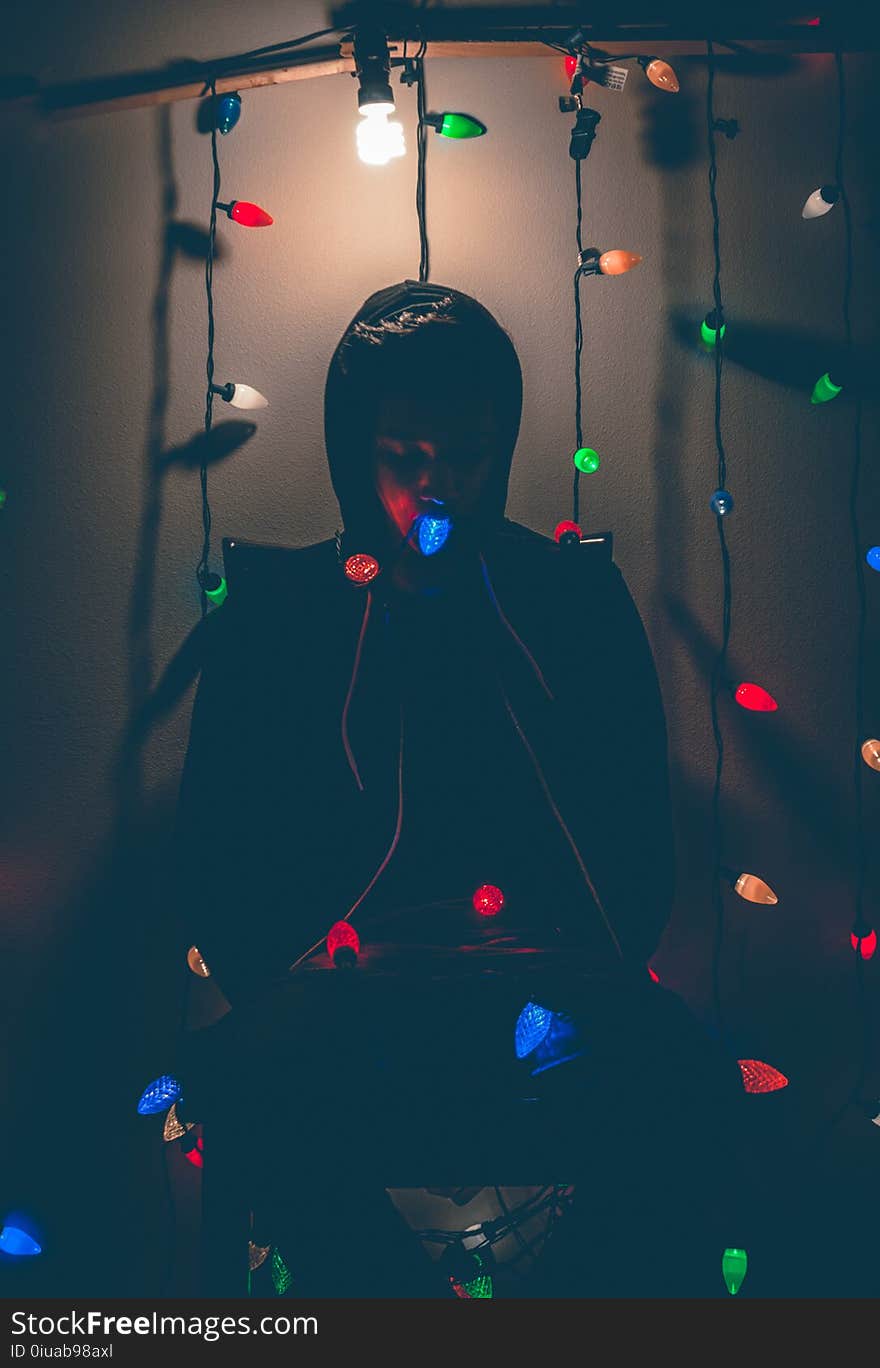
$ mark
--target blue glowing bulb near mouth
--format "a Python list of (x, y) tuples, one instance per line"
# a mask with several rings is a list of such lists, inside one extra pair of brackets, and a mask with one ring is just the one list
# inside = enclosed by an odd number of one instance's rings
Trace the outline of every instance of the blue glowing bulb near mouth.
[(425, 514), (418, 519), (418, 539), (419, 547), (423, 555), (428, 556), (433, 555), (445, 545), (451, 529), (451, 520), (448, 516), (436, 517)]

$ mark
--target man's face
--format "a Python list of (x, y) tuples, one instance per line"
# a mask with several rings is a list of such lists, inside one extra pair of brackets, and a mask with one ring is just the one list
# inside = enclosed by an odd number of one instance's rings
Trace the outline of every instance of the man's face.
[(375, 487), (388, 517), (403, 539), (411, 529), (415, 518), (426, 513), (436, 516), (466, 517), (474, 512), (486, 484), (498, 441), (497, 426), (489, 403), (482, 397), (461, 397), (452, 391), (438, 395), (436, 385), (429, 395), (411, 393), (383, 398), (378, 410), (374, 454)]

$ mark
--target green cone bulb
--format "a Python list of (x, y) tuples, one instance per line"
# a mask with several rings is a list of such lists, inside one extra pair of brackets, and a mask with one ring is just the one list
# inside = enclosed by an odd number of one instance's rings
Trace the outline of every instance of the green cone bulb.
[(205, 590), (206, 597), (209, 601), (217, 606), (221, 606), (227, 597), (228, 590), (225, 578), (214, 575), (213, 579), (219, 578), (219, 583), (213, 587)]
[(818, 404), (825, 403), (836, 397), (842, 391), (842, 386), (838, 386), (831, 380), (830, 375), (826, 371), (816, 382), (811, 395), (811, 404)]
[(289, 1268), (277, 1249), (273, 1251), (271, 1263), (271, 1276), (276, 1295), (281, 1296), (285, 1295), (291, 1287), (293, 1280)]
[(574, 454), (573, 460), (576, 467), (583, 473), (592, 473), (599, 469), (600, 459), (597, 453), (592, 448), (579, 448)]
[(736, 1295), (739, 1291), (747, 1271), (747, 1255), (745, 1250), (736, 1248), (729, 1248), (724, 1250), (722, 1258), (722, 1272), (728, 1291), (732, 1295)]
[(485, 125), (467, 115), (453, 112), (444, 112), (441, 125), (437, 130), (440, 136), (458, 139), (463, 139), (481, 136), (487, 132)]
[[(713, 326), (715, 322), (714, 312), (707, 315), (701, 324), (700, 332), (703, 343), (707, 346), (713, 348), (716, 344), (718, 332), (717, 328)], [(721, 338), (724, 338), (726, 331), (726, 324), (722, 324), (720, 331)]]

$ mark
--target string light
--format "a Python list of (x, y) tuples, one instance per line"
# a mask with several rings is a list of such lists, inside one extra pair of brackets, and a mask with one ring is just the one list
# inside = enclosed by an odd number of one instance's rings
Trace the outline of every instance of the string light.
[(172, 1142), (181, 1138), (194, 1128), (195, 1122), (181, 1122), (177, 1112), (177, 1104), (173, 1103), (168, 1111), (163, 1128), (163, 1141)]
[(271, 215), (260, 206), (248, 201), (235, 200), (227, 204), (217, 202), (216, 208), (225, 212), (230, 219), (242, 226), (252, 228), (258, 228), (272, 225), (274, 221)]
[(259, 391), (248, 385), (237, 382), (229, 382), (221, 386), (210, 383), (210, 393), (219, 395), (224, 401), (237, 408), (249, 410), (267, 407), (269, 401)]
[[(715, 310), (711, 310), (704, 318), (700, 328), (701, 339), (707, 347), (714, 350), (719, 337), (718, 316)], [(726, 331), (726, 323), (722, 322), (720, 329), (720, 336), (723, 341)]]
[(733, 1296), (737, 1294), (741, 1287), (747, 1271), (747, 1254), (745, 1250), (737, 1248), (726, 1248), (722, 1256), (722, 1274), (729, 1293)]
[(42, 1251), (41, 1245), (27, 1233), (15, 1226), (5, 1225), (0, 1233), (0, 1249), (7, 1254), (18, 1257), (29, 1257), (39, 1255)]
[(236, 90), (225, 94), (219, 98), (216, 105), (215, 118), (216, 126), (221, 135), (226, 135), (235, 127), (239, 120), (242, 108), (241, 96)]
[(379, 562), (373, 557), (365, 553), (356, 553), (346, 559), (344, 566), (344, 573), (351, 582), (360, 585), (365, 585), (372, 581), (379, 573)]
[(387, 41), (383, 33), (373, 26), (365, 25), (357, 28), (353, 51), (356, 74), (359, 80), (358, 107), (361, 116), (356, 131), (356, 144), (360, 161), (370, 165), (385, 165), (394, 158), (406, 154), (403, 126), (398, 122), (389, 120), (389, 116), (396, 108), (390, 81), (390, 60)]
[(250, 1272), (256, 1271), (265, 1261), (271, 1250), (272, 1246), (258, 1246), (253, 1241), (249, 1241), (248, 1248), (248, 1263)]
[(472, 897), (472, 905), (479, 914), (485, 916), (496, 916), (504, 906), (505, 900), (504, 895), (501, 889), (491, 884), (483, 884), (476, 889)]
[(515, 1054), (518, 1059), (524, 1059), (541, 1044), (549, 1032), (553, 1014), (550, 1010), (530, 1001), (522, 1009), (515, 1024), (514, 1039)]
[(423, 116), (423, 121), (428, 127), (433, 127), (439, 136), (457, 140), (473, 138), (484, 135), (487, 131), (486, 125), (466, 114), (447, 111), (439, 114), (427, 114)]
[(563, 520), (558, 523), (554, 531), (554, 539), (561, 546), (579, 544), (583, 534), (579, 525), (569, 520)]
[(591, 448), (580, 448), (573, 454), (573, 460), (574, 464), (578, 470), (584, 473), (594, 473), (600, 467), (600, 459), (597, 452)]
[(717, 489), (712, 495), (709, 502), (710, 509), (716, 516), (723, 517), (727, 516), (734, 509), (734, 500), (732, 495), (727, 490)]
[(435, 554), (446, 544), (452, 526), (451, 519), (447, 517), (438, 518), (425, 514), (418, 517), (418, 544), (423, 555), (428, 556)]
[(837, 384), (832, 378), (829, 372), (825, 372), (815, 383), (811, 395), (811, 404), (817, 405), (829, 402), (839, 395), (843, 388), (843, 384)]
[(276, 1248), (271, 1255), (271, 1276), (276, 1296), (284, 1296), (290, 1289), (293, 1283), (292, 1275), (283, 1257)]
[(880, 572), (880, 546), (872, 546), (866, 554), (866, 560), (869, 566), (874, 570)]
[(852, 932), (850, 938), (853, 951), (857, 953), (863, 961), (871, 960), (877, 948), (877, 936), (875, 930), (861, 922)]
[(648, 79), (656, 88), (671, 93), (677, 93), (680, 89), (678, 78), (673, 68), (666, 62), (657, 58), (637, 57), (638, 64), (643, 68)]
[(811, 193), (804, 204), (801, 216), (805, 219), (812, 219), (828, 213), (840, 199), (840, 190), (835, 185), (823, 185)]
[(774, 905), (778, 903), (778, 898), (770, 886), (762, 878), (750, 873), (743, 873), (737, 874), (733, 871), (722, 866), (720, 872), (737, 894), (745, 900), (759, 904)]
[(868, 766), (878, 772), (880, 772), (880, 740), (873, 738), (864, 742), (861, 748), (861, 754), (864, 761)]
[(578, 260), (580, 269), (584, 275), (595, 275), (616, 276), (627, 272), (640, 264), (643, 258), (639, 255), (630, 251), (621, 249), (613, 249), (600, 253), (596, 247), (579, 251)]
[(199, 573), (199, 583), (208, 601), (218, 607), (222, 605), (226, 598), (228, 591), (226, 581), (224, 577), (215, 572)]
[(778, 709), (778, 705), (775, 699), (760, 685), (749, 682), (742, 682), (737, 686), (734, 694), (735, 700), (744, 709), (761, 712), (774, 711)]
[(360, 940), (356, 929), (349, 921), (341, 920), (334, 923), (327, 935), (327, 951), (332, 962), (338, 967), (350, 967), (356, 964), (360, 949)]
[(204, 1149), (203, 1139), (200, 1135), (194, 1141), (189, 1148), (184, 1149), (185, 1157), (190, 1164), (199, 1169), (204, 1166), (203, 1147)]
[(187, 955), (187, 964), (191, 971), (199, 977), (206, 978), (210, 976), (211, 972), (197, 947), (194, 945), (189, 948)]
[(178, 1100), (181, 1095), (181, 1085), (177, 1079), (169, 1075), (162, 1075), (148, 1085), (142, 1094), (137, 1106), (137, 1112), (142, 1115), (149, 1115), (163, 1111), (172, 1103)]
[(748, 1059), (738, 1061), (742, 1075), (744, 1088), (747, 1093), (754, 1094), (761, 1094), (782, 1089), (788, 1085), (788, 1080), (782, 1073), (763, 1061)]

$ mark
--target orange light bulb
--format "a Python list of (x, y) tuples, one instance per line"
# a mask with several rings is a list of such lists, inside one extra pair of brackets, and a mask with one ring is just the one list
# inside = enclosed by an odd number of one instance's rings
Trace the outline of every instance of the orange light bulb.
[(769, 905), (778, 903), (778, 897), (764, 880), (750, 873), (741, 873), (736, 880), (734, 887), (735, 891), (744, 899), (756, 903)]
[(639, 264), (643, 260), (640, 255), (622, 249), (614, 249), (601, 254), (598, 263), (600, 273), (607, 275), (616, 275), (623, 274)]
[(880, 772), (880, 740), (876, 739), (869, 739), (864, 742), (861, 748), (861, 754), (863, 759), (867, 765), (876, 771)]
[(648, 80), (657, 88), (672, 93), (677, 93), (680, 89), (678, 78), (674, 70), (667, 62), (656, 58), (647, 63), (644, 69)]

